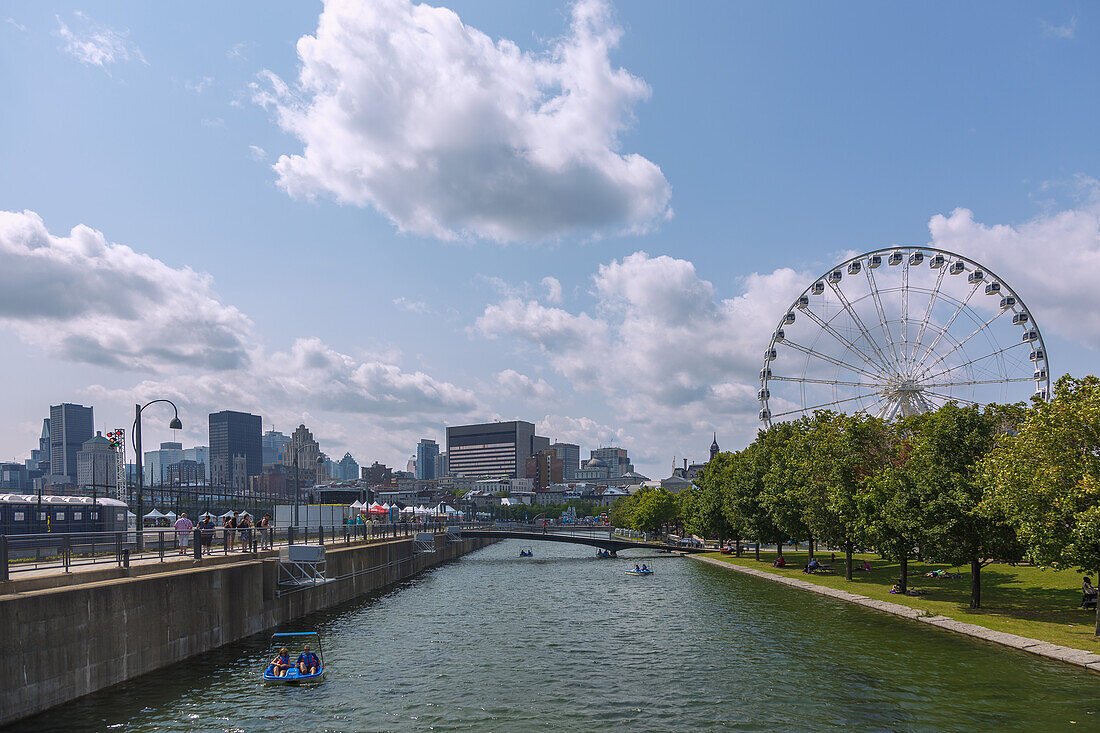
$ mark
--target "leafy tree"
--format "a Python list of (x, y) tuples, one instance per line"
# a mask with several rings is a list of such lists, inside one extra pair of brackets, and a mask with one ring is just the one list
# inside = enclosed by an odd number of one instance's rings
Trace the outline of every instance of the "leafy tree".
[(801, 451), (806, 445), (803, 440), (808, 426), (807, 418), (795, 421), (780, 423), (760, 433), (757, 439), (759, 450), (757, 454), (758, 465), (762, 470), (762, 489), (760, 493), (760, 502), (767, 511), (774, 529), (778, 552), (782, 553), (782, 541), (787, 538), (803, 539), (812, 537), (806, 522), (806, 494), (809, 464)]
[(679, 516), (679, 505), (676, 496), (662, 488), (643, 487), (632, 496), (632, 505), (630, 514), (631, 528), (647, 532), (657, 532), (665, 524), (675, 521)]
[(680, 505), (680, 514), (686, 533), (702, 535), (705, 539), (716, 535), (720, 541), (733, 536), (733, 529), (728, 522), (724, 507), (724, 493), (721, 478), (722, 470), (720, 457), (717, 456), (701, 469), (695, 480), (694, 485), (680, 491), (677, 497)]
[(919, 429), (920, 415), (903, 419), (892, 426), (884, 436), (888, 442), (883, 448), (888, 451), (883, 466), (866, 480), (860, 494), (859, 500), (868, 539), (885, 559), (899, 561), (899, 585), (903, 594), (907, 589), (907, 563), (913, 549), (924, 542), (926, 521), (924, 508), (927, 494), (919, 475), (910, 469), (909, 458), (912, 451), (911, 436)]
[[(991, 504), (1005, 512), (1014, 524), (1032, 559), (1040, 564), (1100, 572), (1100, 379), (1094, 376), (1075, 378), (1065, 375), (1057, 381), (1053, 399), (1047, 403), (1039, 402), (1020, 426), (1018, 434), (1009, 437), (996, 446), (984, 462), (985, 477), (993, 486)], [(1095, 633), (1100, 637), (1100, 616), (1098, 612)]]
[(818, 411), (808, 421), (793, 450), (806, 481), (805, 500), (805, 520), (808, 528), (817, 537), (835, 546), (843, 546), (845, 553), (845, 578), (852, 579), (852, 558), (854, 547), (870, 538), (869, 528), (861, 497), (867, 482), (888, 463), (891, 445), (888, 429), (883, 421), (866, 415), (847, 416), (827, 411)]
[(910, 468), (926, 488), (925, 519), (928, 536), (926, 548), (930, 559), (957, 564), (969, 564), (971, 571), (971, 608), (981, 608), (981, 568), (994, 561), (1019, 559), (1023, 554), (1014, 530), (1005, 517), (988, 499), (987, 480), (982, 470), (982, 461), (998, 442), (1004, 441), (1014, 425), (1019, 423), (1025, 411), (1022, 405), (998, 407), (959, 406), (950, 402), (936, 411), (925, 415), (913, 440)]
[(759, 543), (781, 542), (783, 538), (772, 517), (763, 499), (764, 489), (764, 476), (769, 465), (767, 453), (758, 436), (755, 442), (743, 450), (733, 454), (723, 472), (723, 509), (730, 526), (736, 529), (738, 533), (757, 542), (757, 559), (759, 559)]

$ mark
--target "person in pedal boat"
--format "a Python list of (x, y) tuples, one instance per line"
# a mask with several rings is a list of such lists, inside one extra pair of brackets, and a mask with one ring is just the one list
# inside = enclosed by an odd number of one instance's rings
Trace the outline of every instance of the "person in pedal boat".
[(320, 666), (320, 662), (316, 654), (310, 652), (310, 646), (308, 643), (304, 645), (303, 651), (298, 658), (297, 663), (298, 669), (300, 674), (315, 674), (318, 670)]
[(270, 663), (273, 668), (274, 675), (280, 677), (285, 675), (291, 664), (289, 660), (289, 649), (283, 646), (279, 651), (277, 656)]

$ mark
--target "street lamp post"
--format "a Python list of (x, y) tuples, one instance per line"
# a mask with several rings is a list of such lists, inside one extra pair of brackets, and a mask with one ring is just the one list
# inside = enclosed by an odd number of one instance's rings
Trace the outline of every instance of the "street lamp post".
[[(299, 504), (300, 500), (299, 485), (299, 459), (300, 451), (306, 446), (305, 442), (300, 445), (295, 445), (294, 450), (295, 450), (294, 465), (295, 470), (294, 489), (294, 526), (299, 527)], [(324, 460), (319, 454), (316, 460), (316, 465), (322, 465)]]
[(138, 528), (136, 548), (139, 553), (144, 550), (143, 531), (143, 460), (141, 426), (141, 414), (143, 409), (159, 402), (165, 402), (172, 405), (175, 414), (168, 427), (174, 430), (182, 429), (182, 424), (178, 416), (178, 407), (169, 399), (159, 399), (148, 402), (144, 405), (135, 404), (135, 420), (133, 430), (133, 436), (136, 454), (137, 504), (137, 516)]

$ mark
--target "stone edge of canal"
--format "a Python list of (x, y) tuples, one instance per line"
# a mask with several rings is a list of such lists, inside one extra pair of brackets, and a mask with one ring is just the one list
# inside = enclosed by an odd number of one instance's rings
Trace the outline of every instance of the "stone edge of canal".
[(693, 554), (685, 554), (685, 557), (728, 570), (808, 591), (928, 625), (938, 629), (949, 631), (1079, 667), (1100, 674), (1100, 655), (1083, 650), (1054, 644), (1035, 639), (997, 631), (973, 624), (958, 621), (950, 617), (941, 615), (927, 615), (923, 611), (899, 604), (877, 600), (861, 595), (767, 572)]

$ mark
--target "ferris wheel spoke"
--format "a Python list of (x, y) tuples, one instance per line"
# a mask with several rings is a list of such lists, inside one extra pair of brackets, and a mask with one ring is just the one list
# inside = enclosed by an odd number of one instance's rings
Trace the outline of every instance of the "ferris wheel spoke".
[(963, 403), (970, 405), (980, 405), (981, 403), (971, 400), (963, 398), (952, 396), (942, 394), (926, 390), (923, 390), (924, 394), (944, 400), (945, 404), (953, 401)]
[(881, 374), (874, 374), (835, 358), (813, 350), (789, 340), (783, 340), (782, 344), (808, 355), (868, 377), (873, 380), (880, 380), (884, 378)]
[(970, 333), (967, 337), (956, 343), (953, 347), (942, 354), (934, 361), (926, 367), (916, 378), (919, 378), (928, 371), (943, 361), (951, 354), (958, 350), (963, 346), (972, 338), (986, 329), (996, 320), (1002, 316), (1006, 311), (1003, 310), (996, 313), (996, 314)]
[(797, 409), (779, 413), (773, 413), (771, 417), (776, 418), (829, 407), (871, 397), (876, 393), (873, 392), (869, 394), (861, 395), (827, 402), (816, 405), (808, 406)]
[(880, 373), (881, 378), (885, 377), (883, 370), (884, 365), (880, 365), (833, 328), (831, 325), (811, 310), (806, 309), (805, 313), (827, 333), (842, 344), (849, 351), (856, 355), (866, 364), (873, 369)]
[(880, 367), (889, 369), (889, 360), (883, 355), (878, 346), (877, 342), (872, 336), (855, 310), (847, 298), (836, 284), (829, 282), (830, 286), (846, 310), (861, 333), (863, 337), (875, 352), (880, 360)]
[[(927, 358), (934, 353), (940, 341), (947, 333), (959, 315), (964, 311), (972, 297), (980, 285), (980, 281), (974, 283), (971, 289), (963, 301), (958, 304), (955, 311), (948, 320), (932, 343), (917, 362), (914, 368), (919, 369)], [(946, 262), (944, 268), (949, 266)]]
[(945, 387), (968, 386), (996, 384), (1002, 384), (1008, 382), (1034, 382), (1034, 377), (1013, 377), (1011, 378), (949, 382), (924, 383), (920, 384), (922, 388), (940, 388)]
[(943, 375), (972, 365), (981, 361), (998, 356), (1022, 345), (1028, 345), (1028, 342), (1022, 342), (1010, 345), (976, 358), (967, 361), (960, 364), (932, 374), (922, 376), (921, 381), (931, 380)]
[(862, 387), (872, 389), (877, 389), (879, 385), (860, 382), (855, 382), (832, 380), (795, 377), (775, 376), (770, 376), (767, 381), (785, 381), (805, 383), (824, 384), (842, 386)]
[[(914, 343), (913, 352), (913, 358), (915, 358), (920, 346), (929, 323), (934, 304), (939, 293), (946, 270), (946, 266), (941, 266), (938, 272), (936, 282), (930, 295), (929, 300)], [(912, 361), (909, 365), (912, 366)]]
[(869, 289), (877, 311), (895, 365), (900, 366), (900, 362), (897, 354), (897, 350), (885, 311), (883, 307), (879, 290), (875, 281), (872, 268), (868, 266), (864, 270), (868, 279)]
[(877, 405), (881, 404), (884, 406), (889, 399), (889, 395), (884, 394), (877, 399), (865, 408), (861, 409), (863, 413), (871, 414), (872, 409)]
[(910, 356), (908, 348), (908, 341), (909, 321), (908, 317), (909, 305), (909, 292), (908, 281), (909, 269), (908, 258), (904, 258), (902, 264), (902, 285), (901, 289), (903, 302), (903, 315), (901, 324), (902, 336), (902, 355), (904, 364), (908, 364), (910, 360)]

